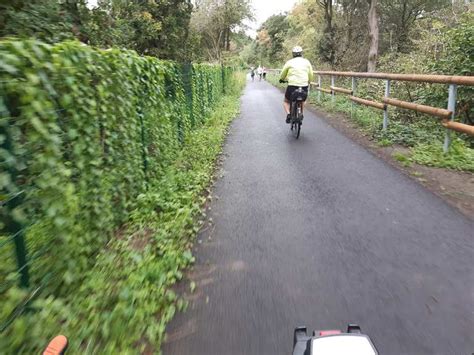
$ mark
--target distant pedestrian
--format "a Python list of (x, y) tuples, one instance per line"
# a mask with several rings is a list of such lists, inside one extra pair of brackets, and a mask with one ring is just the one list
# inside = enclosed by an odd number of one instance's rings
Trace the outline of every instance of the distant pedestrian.
[(255, 68), (253, 67), (251, 67), (251, 69), (250, 73), (252, 81), (254, 81), (255, 73)]
[(263, 71), (262, 67), (259, 65), (259, 67), (257, 69), (257, 74), (259, 77), (260, 82), (262, 78)]

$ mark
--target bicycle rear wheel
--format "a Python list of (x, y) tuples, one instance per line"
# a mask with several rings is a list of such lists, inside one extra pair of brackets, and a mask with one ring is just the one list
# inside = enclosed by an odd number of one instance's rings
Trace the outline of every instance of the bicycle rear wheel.
[(303, 105), (299, 102), (294, 105), (295, 109), (294, 111), (295, 111), (293, 116), (294, 118), (292, 121), (292, 125), (294, 125), (293, 129), (293, 133), (294, 133), (296, 139), (298, 139), (300, 135), (301, 127), (302, 106)]
[(295, 125), (294, 130), (295, 138), (298, 139), (300, 135), (301, 127), (301, 122), (296, 122)]
[(294, 119), (296, 111), (296, 109), (295, 111), (296, 106), (294, 102), (290, 102), (290, 116), (291, 118), (290, 129), (292, 132), (295, 128), (295, 124)]

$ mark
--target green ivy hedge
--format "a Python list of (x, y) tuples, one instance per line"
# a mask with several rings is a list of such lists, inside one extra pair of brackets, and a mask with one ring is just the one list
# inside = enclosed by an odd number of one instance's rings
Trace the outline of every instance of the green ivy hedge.
[[(74, 42), (66, 42), (51, 46), (40, 42), (13, 39), (0, 42), (0, 151), (1, 161), (0, 182), (1, 195), (0, 274), (0, 331), (5, 331), (15, 319), (35, 310), (29, 309), (29, 299), (51, 299), (70, 295), (80, 288), (88, 271), (93, 268), (98, 253), (110, 247), (110, 241), (119, 236), (132, 211), (137, 208), (139, 197), (165, 176), (168, 167), (177, 159), (187, 138), (206, 121), (216, 104), (231, 84), (232, 77), (230, 68), (201, 64), (183, 65), (138, 55), (134, 52), (115, 49), (99, 50)], [(26, 262), (18, 267), (15, 254), (21, 236), (26, 242)], [(24, 279), (26, 270), (30, 280)]]

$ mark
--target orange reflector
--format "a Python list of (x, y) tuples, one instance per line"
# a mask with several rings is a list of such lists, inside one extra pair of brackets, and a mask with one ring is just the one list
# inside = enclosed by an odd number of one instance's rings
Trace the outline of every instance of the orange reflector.
[(339, 330), (326, 330), (324, 331), (320, 331), (319, 334), (321, 336), (325, 336), (332, 335), (341, 334), (341, 331)]

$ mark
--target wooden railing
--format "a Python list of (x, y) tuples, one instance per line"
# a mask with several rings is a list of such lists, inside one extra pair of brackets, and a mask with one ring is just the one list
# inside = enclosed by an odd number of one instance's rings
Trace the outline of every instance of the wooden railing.
[(443, 75), (411, 74), (401, 74), (379, 73), (355, 72), (320, 71), (315, 71), (315, 75), (349, 77), (372, 79), (377, 79), (399, 81), (404, 81), (419, 82), (430, 83), (447, 84), (466, 85), (470, 86), (474, 85), (474, 76), (457, 76)]
[[(319, 101), (321, 101), (321, 92), (332, 95), (333, 101), (336, 94), (348, 95), (350, 100), (355, 103), (383, 110), (383, 130), (387, 129), (389, 123), (388, 106), (392, 106), (415, 111), (427, 114), (441, 118), (441, 123), (446, 129), (444, 148), (445, 153), (449, 148), (451, 139), (450, 134), (450, 130), (452, 130), (474, 136), (474, 126), (461, 123), (454, 121), (456, 106), (457, 87), (460, 85), (465, 86), (474, 86), (474, 76), (427, 75), (409, 74), (373, 73), (359, 72), (317, 71), (313, 73), (318, 76), (318, 81), (309, 83), (319, 91), (318, 96)], [(394, 98), (390, 98), (390, 87), (392, 81), (404, 81), (421, 83), (444, 84), (449, 84), (448, 95), (448, 104), (447, 109), (418, 104), (400, 100)], [(357, 86), (357, 79), (376, 79), (385, 81), (385, 92), (381, 102), (373, 101), (356, 96)], [(352, 82), (352, 88), (342, 88), (335, 85), (337, 77), (342, 77), (351, 78)], [(331, 79), (331, 84), (329, 88), (322, 87), (322, 77), (329, 76)], [(279, 72), (276, 68), (274, 71)]]

